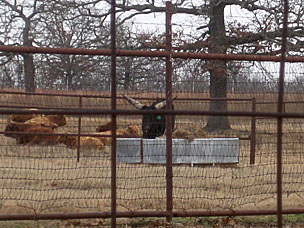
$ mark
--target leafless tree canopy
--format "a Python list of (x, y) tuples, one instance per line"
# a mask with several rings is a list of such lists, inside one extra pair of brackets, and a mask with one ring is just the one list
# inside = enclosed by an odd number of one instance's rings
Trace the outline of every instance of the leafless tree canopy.
[[(222, 0), (177, 0), (173, 2), (173, 50), (210, 53), (235, 54), (279, 55), (281, 48), (282, 22), (283, 7), (281, 1), (262, 0), (258, 1)], [(6, 45), (17, 45), (47, 47), (90, 48), (110, 48), (109, 18), (111, 0), (77, 1), (49, 1), (35, 0), (30, 2), (24, 1), (18, 1), (0, 0), (0, 43)], [(101, 56), (43, 55), (0, 53), (1, 86), (23, 88), (27, 91), (33, 91), (38, 88), (79, 90), (77, 89), (100, 90), (110, 90), (109, 58)], [(273, 70), (266, 65), (246, 62), (236, 62), (189, 60), (174, 60), (173, 88), (177, 91), (203, 92), (209, 91), (211, 98), (225, 98), (228, 91), (241, 91), (245, 82), (249, 89), (262, 88), (253, 84), (262, 79), (276, 83)], [(152, 19), (165, 12), (165, 0), (148, 0), (144, 1), (130, 0), (117, 1), (117, 44), (119, 49), (142, 50), (162, 50), (165, 45), (165, 39), (164, 32), (157, 29), (147, 29), (148, 25), (153, 24)], [(165, 88), (165, 66), (162, 60), (156, 58), (152, 59), (135, 57), (120, 57), (118, 61), (118, 89), (137, 91), (155, 91), (162, 92)], [(289, 55), (302, 55), (304, 40), (304, 9), (302, 0), (290, 1), (288, 40), (287, 50)], [(211, 110), (226, 110), (228, 105), (224, 102), (214, 102), (210, 106)], [(291, 81), (298, 82), (304, 72), (297, 71)], [(210, 121), (210, 130), (219, 125), (217, 117)], [(221, 117), (223, 128), (229, 128), (228, 121)], [(140, 21), (142, 15), (148, 16), (152, 20)], [(174, 21), (180, 17), (185, 18), (183, 23)]]

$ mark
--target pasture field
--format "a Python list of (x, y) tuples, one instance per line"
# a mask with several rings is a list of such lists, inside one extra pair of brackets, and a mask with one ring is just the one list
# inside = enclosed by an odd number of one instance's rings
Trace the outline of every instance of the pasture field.
[[(80, 149), (80, 161), (77, 163), (76, 150), (66, 148), (63, 144), (51, 146), (39, 146), (17, 145), (14, 139), (6, 137), (1, 133), (0, 138), (0, 214), (78, 212), (109, 212), (111, 204), (111, 183), (110, 148), (100, 151), (85, 149)], [(258, 118), (256, 125), (257, 132), (256, 157), (256, 162), (253, 166), (249, 164), (250, 141), (241, 139), (240, 144), (239, 164), (230, 165), (196, 165), (192, 167), (188, 165), (173, 165), (173, 206), (175, 211), (209, 210), (276, 209), (276, 163), (277, 137), (276, 132), (277, 124), (276, 119)], [(133, 164), (118, 163), (117, 170), (117, 211), (166, 210), (166, 171), (164, 165)], [(304, 162), (303, 143), (304, 119), (284, 119), (283, 127), (283, 208), (303, 208), (304, 204)], [(250, 118), (244, 117), (229, 117), (232, 130), (219, 133), (207, 137), (246, 137), (250, 135)], [(176, 116), (176, 129), (183, 128), (188, 130), (201, 129), (206, 123), (207, 117)], [(109, 120), (110, 116), (86, 116), (81, 118), (82, 133), (94, 133), (96, 126)], [(208, 103), (178, 101), (175, 109), (208, 109)], [(67, 116), (67, 125), (61, 128), (59, 132), (77, 133), (78, 125), (78, 116)], [(76, 105), (78, 101), (68, 101), (69, 98), (60, 98), (60, 102), (51, 100), (59, 97), (54, 97), (46, 104), (38, 99), (33, 102), (38, 106), (48, 106), (52, 104), (58, 104), (63, 106), (67, 103)], [(131, 123), (140, 124), (140, 116), (118, 116), (118, 126), (122, 127)], [(108, 108), (109, 101), (92, 100), (83, 102), (83, 107), (89, 107)], [(250, 103), (239, 102), (235, 104), (229, 104), (229, 110), (245, 110), (251, 107)], [(5, 128), (7, 116), (2, 115), (0, 119), (1, 132)], [(295, 112), (300, 111), (301, 106), (297, 105), (293, 107), (289, 106), (289, 111)], [(274, 109), (275, 104), (266, 108), (259, 107), (260, 111), (270, 111)], [(18, 97), (7, 99), (4, 102), (19, 103)], [(130, 108), (125, 101), (120, 101), (119, 108)], [(29, 99), (29, 105), (34, 103)]]

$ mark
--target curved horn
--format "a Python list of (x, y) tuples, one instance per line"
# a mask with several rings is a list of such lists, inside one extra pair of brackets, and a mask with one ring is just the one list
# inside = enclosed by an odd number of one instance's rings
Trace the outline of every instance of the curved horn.
[(144, 106), (144, 105), (134, 99), (129, 97), (125, 95), (122, 96), (132, 105), (136, 108), (138, 109), (142, 109)]
[(159, 110), (166, 106), (166, 100), (165, 100), (161, 102), (156, 104), (155, 107), (158, 111)]
[[(165, 100), (161, 102), (156, 104), (155, 107), (158, 111), (159, 110), (166, 106), (166, 100)], [(176, 95), (172, 100), (172, 101), (176, 99), (177, 97)]]

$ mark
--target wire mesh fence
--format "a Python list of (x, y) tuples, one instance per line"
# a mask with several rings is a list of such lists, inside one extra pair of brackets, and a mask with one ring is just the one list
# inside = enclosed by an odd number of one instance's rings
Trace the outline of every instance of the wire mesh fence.
[[(262, 214), (282, 214), (278, 205), (278, 197), (282, 197), (285, 212), (294, 210), (303, 213), (303, 183), (302, 179), (303, 167), (302, 145), (303, 119), (303, 58), (291, 57), (286, 62), (284, 91), (282, 133), (278, 131), (278, 123), (282, 117), (278, 115), (280, 88), (278, 63), (281, 57), (269, 56), (232, 55), (177, 52), (183, 50), (191, 50), (190, 46), (182, 46), (176, 34), (168, 33), (177, 39), (164, 45), (166, 36), (154, 37), (154, 46), (168, 51), (117, 50), (116, 62), (120, 70), (114, 75), (108, 66), (113, 60), (113, 53), (110, 49), (43, 48), (0, 46), (1, 51), (13, 53), (35, 53), (36, 75), (35, 81), (37, 88), (35, 93), (25, 93), (26, 83), (22, 76), (26, 72), (22, 68), (22, 61), (16, 59), (8, 65), (1, 65), (0, 81), (1, 85), (0, 108), (0, 138), (0, 197), (1, 201), (0, 219), (7, 219), (6, 215), (15, 214), (17, 220), (29, 215), (28, 219), (63, 218), (68, 213), (65, 218), (112, 217), (160, 216), (164, 217), (177, 216)], [(145, 137), (145, 127), (152, 127), (157, 137)], [(151, 45), (145, 39), (145, 34), (136, 34), (144, 47)], [(282, 166), (282, 195), (279, 190), (279, 167)], [(68, 56), (73, 56), (74, 65), (64, 64)], [(278, 161), (278, 153), (282, 155), (282, 163)], [(174, 115), (170, 107), (171, 101), (174, 106)], [(134, 99), (131, 103), (124, 95)], [(218, 77), (219, 72), (228, 77)], [(203, 52), (206, 44), (201, 42)], [(277, 137), (282, 135), (282, 144)], [(282, 145), (282, 152), (277, 148)]]
[[(252, 132), (252, 117), (228, 117), (231, 129), (215, 134), (202, 131), (208, 120), (208, 116), (176, 115), (173, 136), (173, 197), (175, 210), (238, 210), (250, 207), (254, 209), (276, 209), (276, 118), (256, 118), (255, 143), (255, 163), (250, 165), (250, 152)], [(15, 207), (21, 212), (36, 213), (55, 212), (59, 209), (65, 211), (109, 211), (111, 199), (110, 188), (111, 171), (110, 154), (110, 143), (100, 146), (92, 140), (88, 146), (80, 144), (79, 151), (79, 159), (77, 163), (77, 142), (79, 126), (79, 118), (81, 118), (80, 138), (111, 138), (98, 136), (102, 127), (111, 136), (109, 123), (111, 119), (109, 115), (71, 115), (65, 114), (66, 124), (55, 128), (58, 137), (64, 137), (68, 134), (75, 139), (72, 144), (57, 140), (43, 144), (43, 134), (38, 141), (21, 143), (15, 138), (4, 135), (10, 120), (9, 115), (2, 115), (1, 126), (4, 132), (1, 136), (2, 208), (2, 213), (13, 212)], [(131, 139), (118, 137), (117, 190), (118, 195), (117, 204), (120, 211), (127, 211), (153, 210), (160, 211), (166, 210), (166, 197), (165, 136), (147, 141), (146, 147), (142, 146), (141, 115), (122, 115), (117, 118), (118, 129), (123, 130), (133, 125), (137, 127), (139, 134), (130, 135)], [(301, 207), (302, 187), (302, 134), (303, 126), (302, 119), (286, 119), (283, 124), (284, 134), (283, 152), (284, 182), (284, 197), (286, 197), (286, 207), (291, 208)], [(94, 95), (44, 95), (35, 94), (29, 95), (4, 92), (1, 97), (3, 107), (11, 107), (15, 110), (28, 108), (63, 109), (79, 109), (80, 96), (82, 109), (110, 110), (110, 97)], [(187, 99), (179, 96), (174, 102), (175, 110), (209, 110), (209, 98)], [(232, 99), (228, 102), (229, 110), (240, 111), (250, 110), (252, 106), (252, 99)], [(272, 97), (267, 104), (265, 97), (256, 98), (256, 110), (273, 112), (277, 103)], [(127, 110), (134, 108), (124, 99), (118, 99), (118, 109)], [(210, 147), (224, 147), (220, 154), (203, 154), (214, 150)], [(237, 147), (226, 143), (228, 139), (237, 139)], [(151, 98), (145, 98), (140, 101), (146, 104), (152, 103)], [(289, 107), (292, 112), (299, 107), (297, 103)], [(123, 155), (129, 151), (127, 161)], [(218, 144), (211, 140), (219, 138)], [(229, 154), (229, 146), (234, 153)], [(158, 93), (149, 97), (158, 97)], [(179, 150), (182, 153), (178, 159)], [(145, 148), (143, 153), (141, 147)]]

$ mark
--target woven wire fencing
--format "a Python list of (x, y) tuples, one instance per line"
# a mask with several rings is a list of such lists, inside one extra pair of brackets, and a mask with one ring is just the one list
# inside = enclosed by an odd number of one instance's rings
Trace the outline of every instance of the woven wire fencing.
[[(110, 152), (110, 141), (99, 149), (97, 144), (77, 146), (77, 143), (71, 145), (56, 139), (48, 141), (44, 140), (42, 135), (36, 143), (26, 142), (21, 142), (7, 133), (7, 128), (10, 124), (12, 115), (2, 115), (1, 125), (4, 132), (1, 149), (2, 168), (4, 181), (2, 190), (4, 203), (3, 214), (10, 207), (5, 204), (12, 205), (12, 212), (16, 206), (20, 207), (20, 211), (40, 213), (57, 211), (58, 207), (65, 208), (69, 211), (78, 210), (108, 211), (110, 207), (110, 181), (111, 173)], [(247, 193), (241, 198), (237, 188), (235, 198), (227, 198), (226, 191), (232, 192), (231, 180), (232, 174), (243, 173), (242, 166), (250, 170), (254, 167), (250, 163), (250, 152), (251, 140), (250, 135), (252, 118), (246, 117), (242, 118), (236, 117), (229, 118), (232, 130), (216, 135), (208, 134), (201, 130), (208, 120), (206, 116), (184, 116), (176, 116), (173, 138), (181, 146), (189, 146), (194, 139), (233, 138), (241, 138), (234, 164), (225, 164), (221, 166), (220, 162), (199, 161), (200, 154), (187, 155), (181, 154), (188, 158), (192, 156), (199, 157), (189, 162), (185, 158), (173, 165), (174, 197), (174, 208), (183, 210), (202, 209), (214, 210), (214, 204), (219, 192), (210, 190), (215, 186), (224, 195), (217, 201), (219, 209), (236, 208), (248, 203), (244, 198), (251, 200)], [(118, 199), (117, 204), (122, 211), (151, 210), (165, 210), (166, 204), (166, 189), (165, 144), (160, 147), (161, 140), (165, 140), (165, 136), (150, 140), (151, 144), (147, 150), (151, 150), (155, 145), (154, 154), (146, 151), (152, 158), (143, 160), (135, 151), (140, 151), (140, 145), (136, 144), (136, 139), (141, 141), (141, 116), (135, 115), (122, 115), (117, 118), (118, 130), (124, 130), (131, 126), (137, 126), (140, 131), (133, 134), (128, 144), (121, 140), (119, 154), (117, 166), (117, 185)], [(56, 109), (63, 108), (71, 110), (78, 109), (81, 103), (81, 109), (110, 110), (110, 97), (93, 95), (58, 95), (38, 94), (26, 95), (22, 92), (4, 93), (1, 97), (3, 106), (18, 109)], [(72, 137), (88, 138), (89, 137), (100, 138), (98, 130), (112, 121), (109, 115), (98, 115), (82, 116), (65, 114), (66, 125), (56, 127), (54, 133), (59, 134), (53, 137), (63, 137), (68, 134)], [(190, 110), (190, 107), (202, 107), (202, 110), (208, 110), (209, 98), (189, 100), (180, 98), (174, 102), (175, 110)], [(233, 107), (243, 110), (253, 107), (251, 99), (242, 101), (232, 99), (229, 103)], [(121, 110), (133, 109), (125, 99), (119, 99), (117, 105)], [(133, 150), (126, 161), (123, 155), (129, 145)], [(256, 157), (256, 165), (262, 163), (261, 154), (257, 150)], [(147, 104), (151, 103), (151, 98), (147, 98), (140, 101)], [(239, 185), (241, 189), (248, 179)], [(255, 167), (260, 170), (259, 166)]]
[[(182, 154), (183, 159), (173, 164), (173, 206), (176, 211), (191, 211), (244, 210), (249, 208), (253, 210), (274, 210), (276, 206), (276, 136), (277, 119), (266, 117), (255, 117), (255, 142), (252, 133), (252, 117), (229, 117), (231, 130), (215, 133), (209, 133), (202, 130), (208, 121), (208, 116), (200, 115), (176, 115), (173, 136), (173, 144), (181, 146), (191, 154)], [(73, 145), (57, 140), (46, 143), (42, 140), (35, 143), (19, 143), (16, 139), (2, 134), (1, 138), (2, 206), (2, 214), (20, 213), (33, 213), (37, 214), (64, 212), (106, 212), (111, 210), (111, 142), (99, 148), (99, 144), (78, 145), (76, 140)], [(152, 142), (145, 152), (151, 159), (141, 157), (141, 115), (118, 115), (117, 120), (117, 129), (124, 130), (133, 125), (140, 129), (139, 134), (128, 138), (118, 139), (117, 176), (117, 210), (124, 212), (148, 210), (153, 211), (166, 211), (167, 194), (166, 196), (165, 136), (150, 140)], [(283, 189), (284, 204), (287, 208), (296, 209), (301, 208), (302, 180), (302, 119), (285, 119), (283, 125), (284, 132), (283, 151), (284, 182)], [(47, 111), (56, 109), (77, 110), (80, 105), (83, 110), (111, 110), (109, 96), (101, 95), (64, 95), (38, 94), (26, 95), (22, 92), (3, 92), (1, 103), (6, 108), (11, 106), (13, 110), (38, 109)], [(59, 137), (69, 135), (78, 138), (92, 137), (100, 139), (98, 128), (104, 127), (111, 122), (111, 115), (76, 115), (65, 114), (66, 124), (55, 129)], [(254, 103), (256, 111), (265, 112), (273, 112), (276, 108), (275, 93), (265, 91), (253, 94), (247, 93), (248, 97), (255, 97), (255, 103), (250, 99), (232, 99), (228, 101), (229, 110), (244, 112), (252, 109)], [(233, 162), (222, 162), (231, 155), (224, 154), (212, 163), (206, 157), (202, 160), (204, 150), (194, 150), (190, 153), (188, 148), (194, 144), (203, 147), (197, 139), (209, 140), (204, 145), (220, 146), (224, 147), (223, 153), (229, 149), (229, 144), (225, 144), (229, 138), (237, 139), (238, 146), (232, 148), (236, 153)], [(177, 93), (179, 98), (174, 101), (175, 111), (199, 110), (208, 112), (210, 100), (207, 93), (191, 93), (191, 98)], [(286, 112), (300, 112), (303, 104), (300, 94), (288, 94), (290, 101), (284, 103)], [(125, 99), (121, 98), (117, 100), (117, 107), (122, 110), (135, 109)], [(160, 93), (150, 94), (149, 98), (139, 99), (142, 103), (149, 104), (159, 97)], [(4, 132), (8, 125), (9, 115), (1, 115), (1, 127)], [(213, 138), (225, 140), (214, 145)], [(254, 157), (253, 164), (251, 158), (253, 148)], [(132, 97), (141, 96), (132, 93)], [(129, 139), (128, 143), (120, 140)], [(230, 93), (231, 98), (237, 95)], [(194, 99), (195, 94), (198, 98)]]
[[(165, 54), (138, 53), (128, 50), (116, 60), (124, 70), (117, 72), (117, 81), (113, 81), (109, 67), (100, 66), (88, 69), (88, 78), (78, 74), (78, 81), (70, 82), (54, 78), (56, 63), (48, 69), (39, 66), (36, 93), (23, 93), (24, 83), (22, 78), (6, 80), (7, 76), (16, 73), (20, 68), (6, 68), (1, 75), (2, 89), (0, 98), (1, 110), (0, 180), (1, 218), (7, 220), (12, 213), (21, 219), (26, 215), (31, 219), (63, 217), (67, 218), (110, 217), (114, 202), (118, 217), (148, 216), (165, 217), (176, 216), (262, 214), (275, 214), (277, 206), (277, 137), (277, 117), (270, 115), (278, 111), (279, 73), (278, 58), (269, 58), (267, 62), (242, 59), (227, 61), (227, 96), (221, 100), (211, 99), (209, 92), (211, 84), (205, 62), (208, 57), (183, 58), (173, 57), (172, 62), (172, 97), (177, 97), (173, 102), (176, 113), (172, 135), (163, 134), (155, 139), (143, 139), (142, 116), (122, 95), (128, 96), (147, 106), (156, 101), (163, 101), (168, 95)], [(303, 60), (296, 63), (286, 63), (283, 110), (294, 117), (283, 119), (282, 166), (283, 176), (282, 197), (285, 213), (295, 211), (302, 212), (303, 184), (302, 176), (303, 170), (303, 119), (300, 115), (304, 107), (303, 90)], [(76, 54), (98, 56), (94, 59), (87, 59), (88, 65), (93, 65), (97, 60), (110, 64), (109, 52), (98, 52), (78, 49)], [(112, 118), (114, 113), (117, 121), (116, 169), (116, 175), (113, 174), (111, 155), (112, 151)], [(229, 128), (212, 132), (205, 128), (213, 115), (229, 124)], [(209, 112), (213, 104), (224, 105), (230, 113), (218, 116)], [(29, 122), (12, 125), (12, 114), (24, 116), (31, 114)], [(167, 142), (172, 137), (172, 164), (166, 164)], [(75, 54), (69, 49), (55, 50), (56, 57), (64, 58), (65, 54)], [(112, 109), (113, 95), (113, 82), (117, 88), (115, 100), (118, 113)], [(53, 117), (64, 120), (64, 124), (48, 125)], [(46, 52), (45, 61), (53, 54), (51, 49), (41, 49), (39, 53)], [(35, 131), (18, 130), (35, 124)], [(264, 114), (248, 116), (248, 112)], [(39, 118), (38, 125), (30, 119)], [(168, 169), (172, 170), (172, 178), (168, 175)], [(113, 177), (117, 186), (113, 191)], [(136, 67), (129, 69), (130, 62)], [(54, 70), (52, 78), (48, 73)], [(141, 76), (131, 78), (132, 74)], [(40, 48), (29, 51), (34, 53)], [(294, 118), (298, 113), (300, 118)], [(25, 51), (20, 47), (19, 52)]]

